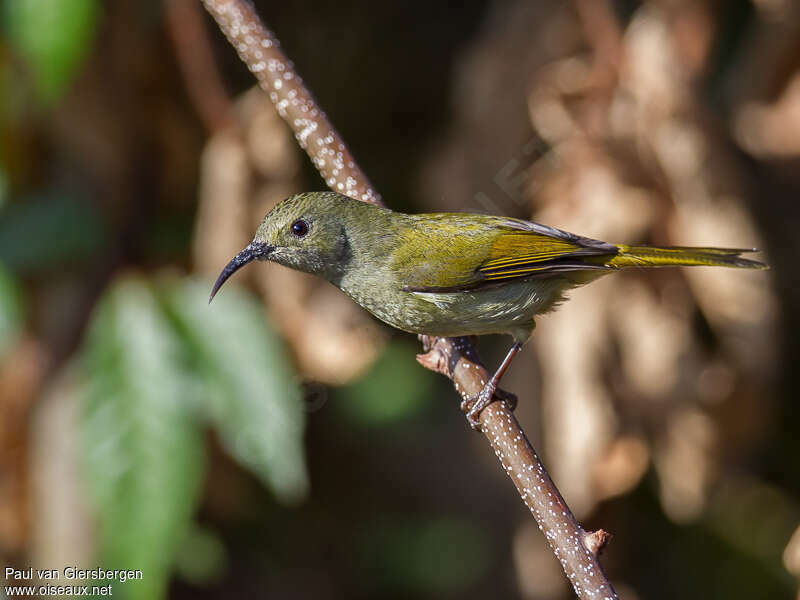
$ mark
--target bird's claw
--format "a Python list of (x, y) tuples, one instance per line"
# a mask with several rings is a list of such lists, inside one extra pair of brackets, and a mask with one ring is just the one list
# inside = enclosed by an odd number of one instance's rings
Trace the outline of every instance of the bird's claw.
[(473, 430), (481, 431), (480, 415), (485, 408), (494, 401), (504, 401), (513, 413), (517, 405), (517, 396), (510, 392), (500, 389), (493, 390), (487, 385), (476, 395), (469, 399), (462, 401), (461, 406), (462, 411), (465, 411), (467, 420)]
[(515, 412), (518, 402), (518, 397), (513, 393), (499, 388), (495, 390), (495, 395), (498, 400), (505, 402), (508, 407), (510, 411)]

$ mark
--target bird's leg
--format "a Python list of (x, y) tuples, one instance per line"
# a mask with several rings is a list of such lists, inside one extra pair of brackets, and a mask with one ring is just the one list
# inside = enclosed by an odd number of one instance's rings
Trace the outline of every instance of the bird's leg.
[(482, 389), (474, 398), (470, 400), (471, 406), (466, 416), (473, 429), (479, 430), (480, 426), (479, 415), (492, 401), (500, 380), (515, 356), (521, 348), (521, 343), (515, 342), (509, 350), (506, 356), (492, 377), (487, 381)]

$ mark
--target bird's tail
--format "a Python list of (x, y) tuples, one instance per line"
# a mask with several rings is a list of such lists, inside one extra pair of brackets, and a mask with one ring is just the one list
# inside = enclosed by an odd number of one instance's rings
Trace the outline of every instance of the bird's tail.
[(764, 264), (754, 260), (740, 257), (742, 253), (756, 252), (756, 249), (739, 249), (696, 247), (657, 247), (617, 245), (618, 253), (610, 260), (606, 262), (606, 266), (619, 268), (626, 267), (691, 266), (720, 266), (741, 268), (764, 269), (769, 268)]

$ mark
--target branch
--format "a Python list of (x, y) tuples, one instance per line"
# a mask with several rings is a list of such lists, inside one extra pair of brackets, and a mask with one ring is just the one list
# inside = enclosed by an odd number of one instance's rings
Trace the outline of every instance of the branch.
[[(488, 439), (503, 467), (536, 520), (579, 598), (584, 599), (617, 599), (616, 594), (597, 560), (598, 555), (611, 536), (603, 530), (588, 532), (583, 529), (570, 510), (520, 426), (513, 413), (504, 402), (493, 402), (480, 414), (481, 430)], [(469, 338), (431, 338), (421, 335), (426, 354), (416, 357), (419, 363), (452, 379), (456, 390), (465, 399), (471, 398), (481, 390), (489, 375), (481, 363)]]
[(268, 93), (280, 115), (290, 126), (299, 144), (307, 153), (330, 189), (350, 197), (375, 204), (381, 204), (381, 199), (346, 147), (343, 140), (319, 107), (295, 70), (293, 65), (280, 49), (277, 39), (263, 25), (249, 2), (242, 0), (202, 0), (243, 61), (255, 76), (263, 90)]
[[(286, 57), (279, 48), (277, 40), (263, 25), (247, 0), (202, 0), (242, 59), (253, 73), (294, 132), (295, 136), (331, 189), (363, 201), (381, 204), (380, 198), (347, 149), (342, 139), (324, 115)], [(586, 532), (572, 514), (509, 408), (504, 402), (493, 402), (480, 415), (481, 428), (559, 560), (578, 597), (585, 600), (618, 598), (596, 558), (609, 536), (605, 531)], [(469, 338), (423, 338), (426, 354), (416, 357), (421, 364), (452, 379), (455, 388), (464, 400), (475, 397), (489, 377)]]

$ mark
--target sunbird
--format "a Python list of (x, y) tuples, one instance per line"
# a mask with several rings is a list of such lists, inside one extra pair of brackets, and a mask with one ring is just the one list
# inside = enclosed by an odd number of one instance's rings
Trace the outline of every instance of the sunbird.
[(276, 204), (264, 217), (252, 241), (225, 266), (212, 289), (209, 302), (233, 273), (253, 260), (267, 260), (326, 279), (383, 322), (403, 331), (442, 337), (508, 333), (514, 341), (502, 363), (473, 400), (467, 416), (474, 428), (479, 427), (478, 414), (491, 402), (502, 375), (534, 330), (536, 316), (552, 310), (563, 300), (566, 291), (625, 267), (712, 266), (764, 269), (767, 265), (741, 256), (756, 249), (633, 246), (603, 242), (533, 222), (508, 217), (461, 213), (404, 214), (329, 191), (296, 194)]

